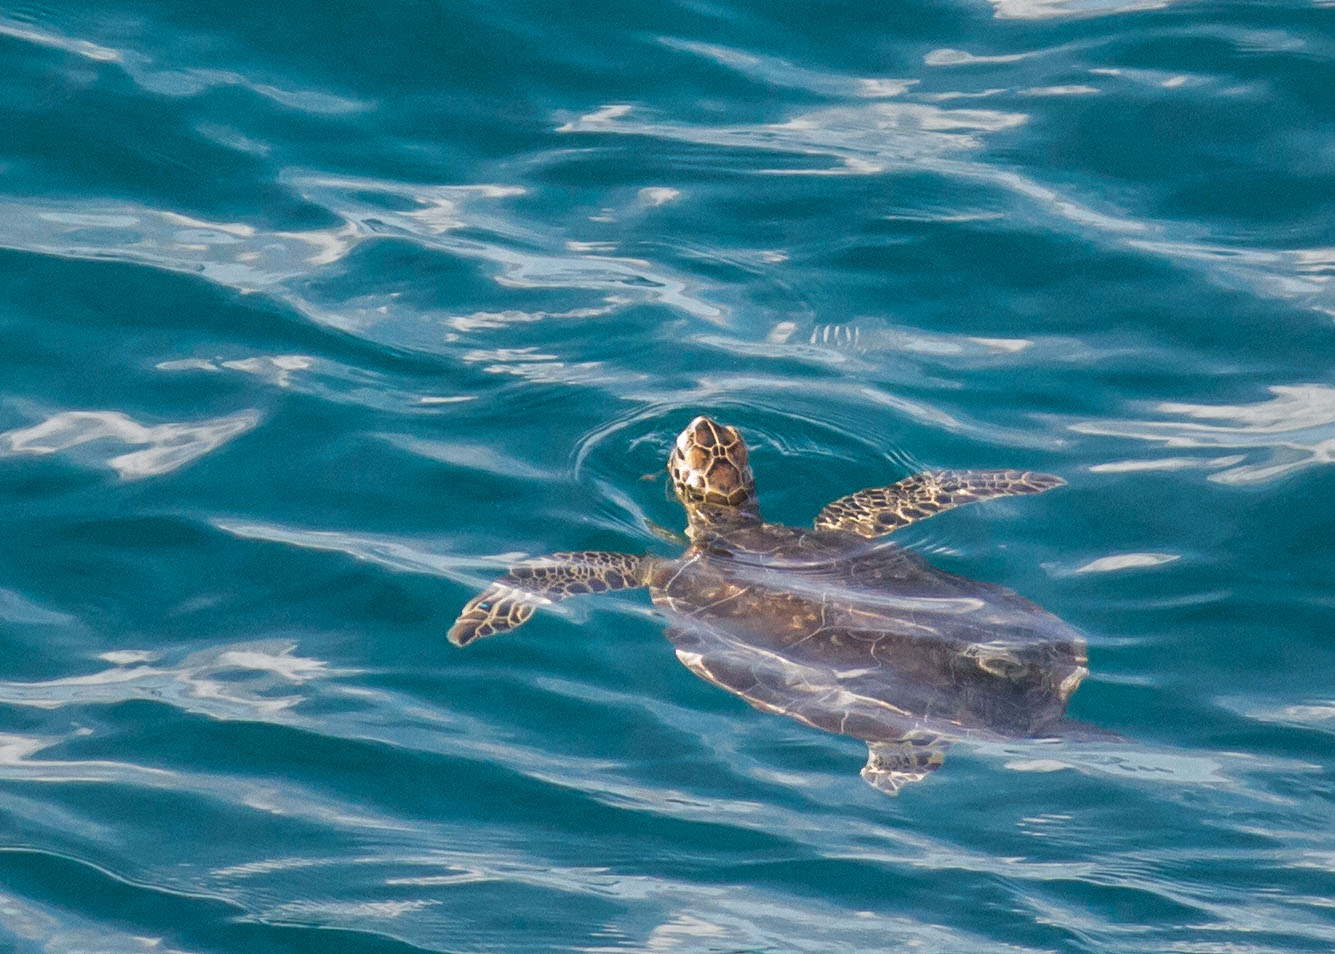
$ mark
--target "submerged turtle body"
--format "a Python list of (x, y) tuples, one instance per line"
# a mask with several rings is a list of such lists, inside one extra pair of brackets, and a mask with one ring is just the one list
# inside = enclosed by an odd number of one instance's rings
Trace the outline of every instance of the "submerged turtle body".
[(700, 416), (677, 439), (667, 468), (688, 515), (689, 548), (677, 559), (588, 552), (555, 554), (514, 568), (466, 606), (449, 636), (458, 645), (521, 625), (539, 604), (579, 593), (646, 585), (666, 618), (677, 656), (691, 671), (766, 711), (783, 714), (817, 728), (866, 740), (870, 753), (863, 778), (890, 793), (939, 766), (951, 739), (1043, 736), (1059, 730), (1068, 700), (1087, 672), (1084, 639), (1061, 620), (1010, 590), (938, 570), (917, 554), (877, 539), (899, 526), (971, 500), (1046, 490), (1064, 482), (1049, 475), (1012, 471), (932, 472), (839, 499), (822, 510), (813, 530), (766, 523), (760, 518), (745, 445), (736, 431)]
[[(1087, 673), (1084, 640), (1068, 625), (1012, 591), (938, 570), (913, 552), (837, 532), (763, 526), (694, 548), (684, 559), (655, 566), (649, 582), (655, 604), (669, 617), (668, 635), (680, 660), (698, 676), (740, 695), (757, 708), (791, 717), (818, 728), (863, 739), (872, 745), (873, 754), (908, 743), (927, 760), (941, 753), (948, 739), (1047, 735), (1060, 724), (1069, 697)], [(876, 786), (893, 789), (935, 766), (930, 762), (877, 775), (874, 764), (865, 774)]]

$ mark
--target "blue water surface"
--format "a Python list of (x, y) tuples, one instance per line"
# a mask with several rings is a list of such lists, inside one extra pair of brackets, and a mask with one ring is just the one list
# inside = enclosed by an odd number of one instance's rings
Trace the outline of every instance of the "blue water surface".
[[(992, 0), (849, 4), (682, 0), (669, 3), (18, 1), (0, 9), (0, 949), (19, 953), (685, 951), (1330, 952), (1335, 946), (1335, 11), (1330, 1)], [(577, 548), (672, 554), (659, 529), (683, 526), (662, 471), (673, 436), (698, 412), (743, 429), (768, 518), (804, 526), (829, 499), (934, 467), (1018, 467), (1063, 475), (1062, 490), (955, 510), (895, 534), (943, 569), (1014, 588), (1088, 634), (1091, 671), (1070, 712), (1128, 741), (957, 745), (940, 771), (890, 799), (858, 779), (865, 746), (756, 710), (679, 666), (643, 590), (561, 603), (516, 632), (456, 651), (443, 636), (464, 601), (517, 557)]]

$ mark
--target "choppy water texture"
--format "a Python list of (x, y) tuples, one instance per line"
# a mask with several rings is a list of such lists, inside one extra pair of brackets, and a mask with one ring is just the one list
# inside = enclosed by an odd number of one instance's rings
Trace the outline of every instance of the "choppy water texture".
[[(0, 948), (22, 952), (847, 951), (1329, 952), (1335, 945), (1335, 560), (1335, 469), (1335, 8), (1326, 0), (1256, 4), (1123, 0), (963, 0), (930, 4), (142, 3), (114, 1), (0, 7)], [(946, 569), (1014, 588), (1089, 634), (1091, 670), (1071, 713), (1133, 740), (1115, 747), (1025, 743), (954, 748), (942, 770), (891, 800), (858, 780), (862, 744), (755, 711), (678, 666), (642, 591), (561, 605), (512, 635), (454, 651), (443, 633), (466, 598), (515, 556), (569, 548), (672, 552), (651, 526), (680, 527), (661, 469), (672, 436), (698, 411), (743, 428), (769, 518), (804, 525), (828, 499), (929, 467), (1019, 467), (1061, 474), (1066, 489), (944, 513), (897, 535)]]

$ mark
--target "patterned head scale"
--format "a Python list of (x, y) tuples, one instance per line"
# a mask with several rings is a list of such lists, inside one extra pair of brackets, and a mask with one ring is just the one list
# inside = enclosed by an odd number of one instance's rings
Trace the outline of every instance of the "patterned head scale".
[(678, 436), (667, 464), (676, 494), (689, 513), (694, 514), (699, 508), (752, 514), (757, 510), (754, 479), (749, 465), (746, 445), (736, 429), (718, 424), (707, 417), (698, 416)]

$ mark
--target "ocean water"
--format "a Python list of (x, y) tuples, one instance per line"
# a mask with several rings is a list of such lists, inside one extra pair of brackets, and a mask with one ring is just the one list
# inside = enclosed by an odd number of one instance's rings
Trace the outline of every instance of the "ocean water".
[[(0, 951), (21, 953), (682, 951), (1331, 952), (1335, 938), (1335, 11), (1330, 1), (990, 0), (857, 4), (677, 0), (663, 4), (37, 2), (0, 6)], [(864, 745), (755, 710), (679, 665), (643, 590), (560, 603), (515, 632), (457, 651), (444, 634), (466, 599), (518, 557), (582, 548), (672, 554), (683, 514), (667, 494), (663, 464), (675, 433), (700, 412), (743, 429), (768, 518), (804, 526), (827, 500), (933, 467), (1014, 467), (1061, 474), (1062, 490), (957, 509), (894, 535), (944, 569), (1016, 589), (1088, 635), (1091, 671), (1069, 711), (1127, 741), (956, 745), (940, 771), (890, 799), (859, 780)]]

